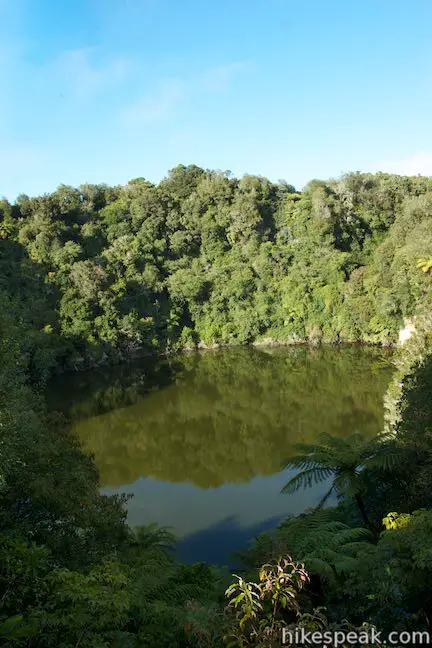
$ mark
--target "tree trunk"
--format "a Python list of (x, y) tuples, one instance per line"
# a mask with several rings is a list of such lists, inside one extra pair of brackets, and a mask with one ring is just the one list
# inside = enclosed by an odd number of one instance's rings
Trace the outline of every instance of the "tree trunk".
[(371, 525), (368, 517), (363, 499), (359, 492), (355, 494), (355, 499), (366, 527), (370, 529), (371, 529)]

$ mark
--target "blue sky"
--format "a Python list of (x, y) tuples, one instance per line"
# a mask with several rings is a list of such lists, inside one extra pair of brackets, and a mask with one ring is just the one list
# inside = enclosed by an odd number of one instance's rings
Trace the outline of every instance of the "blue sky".
[(426, 0), (205, 0), (0, 0), (0, 193), (13, 200), (20, 191), (32, 195), (53, 190), (60, 183), (78, 185), (84, 182), (123, 183), (139, 175), (158, 182), (176, 163), (197, 164), (202, 167), (265, 175), (274, 180), (283, 178), (300, 188), (310, 179), (334, 177), (350, 170), (385, 170), (402, 173), (432, 173), (432, 1)]

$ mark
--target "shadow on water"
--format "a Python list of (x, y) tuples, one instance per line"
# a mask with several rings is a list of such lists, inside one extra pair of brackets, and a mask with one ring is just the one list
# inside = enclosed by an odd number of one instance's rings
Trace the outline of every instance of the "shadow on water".
[(353, 346), (340, 348), (240, 348), (188, 354), (175, 358), (163, 358), (152, 364), (130, 365), (115, 370), (94, 372), (57, 380), (49, 395), (52, 406), (68, 413), (85, 450), (94, 456), (104, 492), (134, 494), (128, 505), (128, 518), (131, 525), (155, 523), (171, 527), (180, 539), (179, 553), (189, 560), (226, 561), (229, 553), (242, 548), (258, 529), (269, 528), (286, 515), (300, 513), (317, 502), (326, 485), (321, 485), (319, 492), (281, 496), (280, 491), (290, 474), (281, 472), (281, 462), (292, 454), (295, 444), (301, 442), (313, 443), (323, 430), (340, 437), (358, 429), (370, 437), (378, 433), (383, 423), (383, 399), (391, 374), (390, 353), (384, 350)]
[(47, 405), (52, 410), (60, 410), (73, 420), (80, 420), (95, 416), (103, 415), (108, 412), (133, 405), (150, 392), (166, 388), (176, 380), (177, 374), (182, 372), (184, 368), (182, 363), (172, 359), (152, 356), (126, 364), (73, 373), (51, 379), (47, 389)]
[(277, 515), (254, 525), (244, 527), (239, 524), (238, 518), (231, 516), (203, 530), (198, 531), (186, 536), (179, 541), (176, 553), (179, 559), (188, 563), (195, 562), (202, 562), (213, 563), (226, 566), (233, 569), (240, 565), (232, 554), (234, 547), (246, 547), (251, 540), (260, 534), (273, 529), (281, 523), (286, 515)]

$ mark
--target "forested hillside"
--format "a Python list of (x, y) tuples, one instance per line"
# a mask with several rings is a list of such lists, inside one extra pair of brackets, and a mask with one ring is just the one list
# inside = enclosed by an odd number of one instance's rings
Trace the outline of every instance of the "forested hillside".
[(122, 359), (137, 351), (168, 351), (197, 345), (242, 344), (271, 340), (281, 342), (324, 342), (361, 341), (375, 343), (395, 342), (404, 318), (413, 316), (430, 289), (426, 274), (418, 271), (416, 264), (431, 253), (432, 178), (384, 175), (350, 174), (337, 181), (312, 181), (301, 194), (283, 181), (275, 184), (262, 177), (245, 176), (239, 180), (226, 173), (208, 171), (192, 166), (177, 166), (156, 186), (139, 177), (124, 186), (84, 185), (78, 188), (61, 185), (54, 193), (32, 198), (21, 195), (12, 206), (4, 199), (0, 204), (0, 292), (28, 332), (27, 351), (34, 373), (44, 376), (56, 367), (69, 369), (90, 366), (109, 359)]
[[(0, 257), (0, 644), (10, 648), (180, 647), (243, 646), (272, 648), (281, 645), (281, 629), (299, 627), (315, 630), (358, 627), (364, 622), (383, 631), (432, 631), (432, 498), (431, 357), (432, 178), (353, 174), (334, 182), (312, 182), (301, 195), (285, 183), (273, 184), (260, 177), (233, 178), (193, 167), (177, 167), (157, 187), (139, 178), (125, 187), (83, 186), (78, 189), (63, 186), (51, 195), (1, 203)], [(83, 453), (64, 416), (47, 412), (42, 389), (48, 376), (58, 370), (85, 368), (106, 360), (122, 360), (136, 352), (164, 352), (201, 343), (242, 344), (272, 339), (282, 342), (394, 342), (405, 317), (416, 317), (417, 332), (397, 353), (396, 372), (387, 395), (387, 430), (375, 440), (348, 429), (346, 437), (323, 435), (319, 444), (302, 446), (286, 463), (298, 470), (286, 484), (286, 494), (329, 479), (338, 496), (338, 506), (288, 519), (275, 531), (259, 537), (242, 557), (244, 569), (230, 589), (226, 573), (206, 565), (182, 565), (171, 556), (172, 537), (163, 530), (127, 528), (122, 498), (101, 496), (99, 476), (91, 458)], [(316, 404), (322, 411), (333, 404), (324, 395)], [(267, 388), (277, 395), (277, 380)]]

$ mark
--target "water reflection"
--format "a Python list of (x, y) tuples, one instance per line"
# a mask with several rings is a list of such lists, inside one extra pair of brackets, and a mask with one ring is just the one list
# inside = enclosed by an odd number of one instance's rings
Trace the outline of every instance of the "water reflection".
[(274, 524), (289, 513), (297, 514), (318, 501), (325, 485), (290, 496), (278, 495), (290, 474), (280, 474), (281, 461), (289, 455), (296, 442), (312, 442), (322, 430), (342, 436), (356, 429), (373, 436), (381, 429), (383, 417), (382, 399), (391, 374), (389, 354), (381, 350), (355, 347), (316, 349), (299, 347), (263, 350), (253, 349), (227, 349), (214, 352), (197, 353), (159, 362), (150, 369), (143, 366), (130, 368), (128, 374), (106, 372), (73, 378), (80, 383), (64, 380), (51, 391), (51, 398), (72, 416), (74, 428), (87, 451), (93, 453), (105, 492), (127, 492), (135, 494), (129, 505), (129, 520), (132, 525), (155, 521), (172, 527), (183, 540), (179, 547), (180, 555), (192, 559), (212, 559), (220, 562), (229, 550), (239, 548), (260, 529)]

